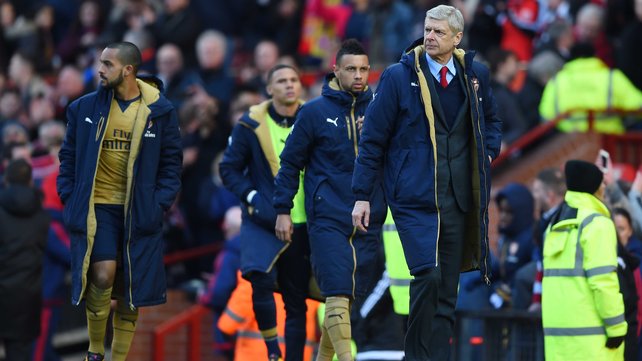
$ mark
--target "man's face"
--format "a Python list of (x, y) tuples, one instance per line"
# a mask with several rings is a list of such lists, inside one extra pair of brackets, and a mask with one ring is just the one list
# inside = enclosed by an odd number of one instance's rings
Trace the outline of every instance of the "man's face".
[(167, 47), (162, 47), (159, 51), (157, 55), (157, 65), (158, 73), (162, 75), (167, 78), (170, 78), (177, 74), (181, 70), (182, 66), (182, 60), (180, 50), (172, 45)]
[(367, 55), (355, 55), (347, 54), (342, 56), (334, 67), (334, 73), (338, 80), (342, 90), (355, 93), (364, 91), (367, 85), (370, 67), (369, 60)]
[(498, 204), (499, 214), (499, 218), (498, 227), (501, 229), (507, 228), (512, 223), (513, 219), (513, 211), (507, 199), (502, 197)]
[(225, 59), (226, 51), (226, 44), (221, 39), (209, 38), (197, 46), (197, 57), (200, 68), (206, 70), (216, 70), (222, 67)]
[(273, 101), (278, 104), (288, 106), (296, 103), (300, 97), (302, 88), (298, 74), (293, 69), (287, 68), (283, 68), (274, 72), (270, 81), (267, 87), (268, 94), (272, 96)]
[(623, 215), (616, 214), (614, 217), (614, 221), (617, 233), (620, 241), (625, 245), (627, 244), (632, 234), (632, 228), (628, 220)]
[(460, 43), (463, 34), (462, 32), (454, 33), (450, 28), (447, 20), (438, 20), (427, 17), (425, 20), (424, 37), (424, 45), (429, 56), (434, 60), (442, 64), (446, 64), (450, 58), (456, 46)]
[(531, 189), (531, 192), (535, 201), (537, 211), (541, 213), (545, 212), (550, 209), (551, 206), (548, 201), (548, 192), (543, 182), (536, 178), (533, 182)]
[(117, 57), (119, 50), (117, 49), (107, 48), (103, 50), (100, 59), (100, 65), (98, 71), (100, 79), (100, 84), (108, 88), (115, 88), (123, 82), (124, 76), (125, 68)]

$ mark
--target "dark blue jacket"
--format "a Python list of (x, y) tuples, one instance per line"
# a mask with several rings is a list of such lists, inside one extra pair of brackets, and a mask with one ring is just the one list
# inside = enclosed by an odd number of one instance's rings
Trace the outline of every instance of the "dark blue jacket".
[[(158, 78), (137, 79), (141, 94), (141, 106), (132, 130), (131, 147), (127, 172), (127, 191), (125, 205), (125, 226), (123, 250), (123, 275), (117, 275), (115, 289), (122, 287), (123, 296), (131, 307), (136, 307), (164, 303), (166, 299), (166, 283), (163, 259), (162, 223), (164, 211), (171, 206), (180, 188), (180, 176), (182, 164), (182, 150), (176, 112), (171, 104), (161, 93), (162, 86)], [(96, 170), (102, 142), (107, 124), (113, 90), (100, 87), (97, 91), (86, 95), (71, 103), (67, 110), (67, 132), (59, 156), (61, 164), (57, 184), (58, 195), (64, 204), (63, 219), (71, 237), (72, 289), (72, 303), (79, 304), (84, 295), (87, 284), (87, 274), (96, 228), (93, 196)]]
[[(397, 208), (417, 209), (432, 215), (435, 219), (425, 221), (438, 224), (439, 212), (436, 200), (437, 145), (435, 131), (435, 120), (429, 88), (419, 63), (419, 57), (426, 54), (420, 38), (403, 56), (399, 63), (389, 66), (382, 75), (374, 98), (367, 111), (352, 183), (353, 190), (359, 200), (367, 200), (382, 171), (386, 198), (394, 215)], [(490, 157), (496, 158), (499, 153), (501, 138), (501, 121), (496, 117), (495, 103), (489, 85), (489, 73), (486, 67), (473, 61), (474, 53), (467, 53), (457, 48), (453, 56), (463, 67), (470, 107), (470, 120), (474, 135), (474, 142), (471, 146), (473, 167), (472, 177), (474, 204), (479, 216), (478, 221), (470, 225), (473, 234), (466, 240), (464, 253), (473, 255), (463, 260), (462, 270), (482, 269), (483, 275), (487, 277), (490, 266), (488, 258), (488, 201), (490, 189)], [(427, 244), (404, 244), (407, 261), (411, 272), (434, 266), (434, 260), (423, 259), (419, 250), (425, 247), (436, 247), (438, 230), (430, 237), (419, 237)]]
[(500, 190), (495, 199), (498, 206), (502, 199), (506, 200), (512, 211), (512, 221), (504, 227), (499, 228), (500, 237), (499, 242), (497, 262), (493, 262), (493, 272), (495, 279), (511, 286), (517, 270), (532, 260), (532, 257), (535, 244), (533, 238), (534, 214), (534, 200), (528, 188), (521, 184), (515, 183), (511, 183)]
[[(340, 90), (334, 74), (329, 74), (326, 78), (321, 96), (310, 101), (301, 108), (297, 116), (296, 124), (281, 155), (281, 167), (275, 180), (276, 186), (274, 197), (274, 205), (278, 214), (288, 214), (293, 205), (292, 201), (299, 187), (299, 172), (305, 168), (304, 186), (306, 215), (309, 223), (314, 222), (319, 216), (336, 221), (342, 224), (352, 225), (351, 214), (355, 199), (350, 187), (360, 134), (356, 125), (356, 120), (365, 113), (366, 108), (372, 98), (372, 91), (369, 89), (356, 95)], [(368, 196), (373, 195), (372, 224), (382, 225), (386, 214), (385, 204), (378, 180), (373, 180)]]
[[(274, 178), (279, 168), (278, 156), (275, 152), (268, 125), (264, 123), (269, 120), (267, 116), (271, 101), (266, 101), (258, 105), (251, 107), (248, 113), (243, 116), (233, 130), (229, 143), (219, 167), (221, 178), (226, 188), (238, 197), (242, 201), (243, 217), (240, 234), (242, 245), (241, 270), (244, 275), (252, 271), (269, 272), (281, 253), (288, 247), (288, 243), (280, 241), (275, 235), (276, 213), (272, 204), (271, 199), (274, 189)], [(246, 201), (247, 196), (252, 189), (258, 191), (249, 205)]]

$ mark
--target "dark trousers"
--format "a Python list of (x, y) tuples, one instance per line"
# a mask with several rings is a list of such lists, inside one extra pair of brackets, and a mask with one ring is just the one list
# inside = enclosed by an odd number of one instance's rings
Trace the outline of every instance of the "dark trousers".
[(255, 272), (250, 273), (248, 277), (253, 289), (252, 300), (259, 330), (265, 330), (276, 327), (276, 308), (273, 293), (277, 282), (284, 301), (286, 313), (285, 338), (286, 350), (285, 361), (299, 361), (303, 359), (303, 354), (306, 338), (306, 314), (307, 310), (306, 301), (311, 269), (309, 261), (309, 244), (306, 227), (305, 225), (295, 227), (292, 242), (279, 258), (274, 268), (269, 273)]
[(440, 200), (440, 233), (438, 243), (438, 263), (437, 267), (419, 272), (410, 283), (410, 304), (409, 323), (405, 343), (405, 360), (410, 361), (444, 361), (449, 359), (452, 338), (454, 333), (455, 313), (455, 308), (457, 301), (457, 291), (462, 258), (465, 229), (465, 213), (460, 210), (456, 203), (450, 188), (444, 199)]
[(3, 339), (4, 343), (6, 355), (6, 361), (31, 361), (32, 353), (32, 349), (33, 339)]

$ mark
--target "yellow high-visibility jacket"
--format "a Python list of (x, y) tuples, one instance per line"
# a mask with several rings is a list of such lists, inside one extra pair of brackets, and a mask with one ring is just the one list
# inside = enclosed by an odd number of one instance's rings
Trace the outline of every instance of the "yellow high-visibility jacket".
[[(624, 74), (619, 69), (611, 69), (598, 58), (579, 58), (568, 62), (546, 85), (539, 106), (540, 114), (544, 121), (550, 121), (561, 114), (572, 110), (583, 109), (591, 109), (604, 110), (610, 108), (625, 110), (642, 110), (642, 92), (636, 88)], [(602, 112), (598, 112), (595, 117), (594, 130), (600, 133), (622, 134), (626, 131), (619, 116)], [(572, 113), (556, 127), (563, 132), (584, 132), (588, 131), (587, 111), (580, 111)]]
[(390, 211), (388, 208), (388, 213), (383, 228), (382, 235), (384, 246), (387, 273), (390, 279), (390, 291), (393, 301), (393, 307), (396, 314), (409, 315), (409, 287), (412, 277), (408, 268), (400, 238)]
[(544, 245), (544, 275), (542, 287), (542, 313), (545, 341), (545, 355), (547, 361), (623, 360), (624, 344), (616, 349), (605, 348), (607, 337), (624, 336), (628, 330), (624, 317), (624, 306), (616, 272), (617, 264), (617, 241), (615, 228), (610, 216), (610, 212), (604, 204), (591, 194), (569, 191), (565, 194), (565, 201), (558, 216), (554, 218), (546, 234)]

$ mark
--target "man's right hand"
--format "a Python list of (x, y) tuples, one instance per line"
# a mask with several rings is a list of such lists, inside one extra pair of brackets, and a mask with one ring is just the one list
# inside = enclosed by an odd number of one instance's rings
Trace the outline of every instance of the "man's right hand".
[(276, 222), (275, 231), (277, 238), (285, 242), (291, 242), (291, 237), (293, 233), (293, 225), (290, 214), (278, 214)]
[(369, 225), (370, 209), (370, 205), (368, 201), (356, 201), (352, 213), (352, 220), (353, 226), (357, 227), (357, 229), (363, 232), (367, 232), (367, 228)]

